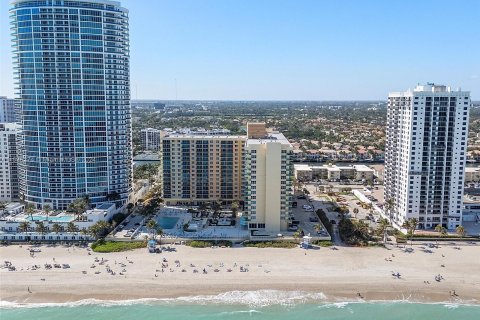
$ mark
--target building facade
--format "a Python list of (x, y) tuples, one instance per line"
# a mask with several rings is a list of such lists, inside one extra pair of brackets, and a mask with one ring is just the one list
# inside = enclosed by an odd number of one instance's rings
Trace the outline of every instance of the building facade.
[(110, 198), (122, 205), (127, 203), (132, 184), (132, 157), (130, 96), (128, 11), (115, 1), (93, 0), (72, 1), (54, 0), (13, 0), (10, 9), (16, 89), (19, 100), (19, 120), (23, 128), (20, 138), (20, 197), (39, 208), (48, 203), (55, 209), (65, 209), (72, 200), (87, 195), (94, 207)]
[(293, 166), (290, 159), (293, 148), (287, 139), (281, 133), (275, 132), (267, 133), (265, 126), (255, 125), (247, 128), (249, 138), (246, 142), (245, 147), (244, 188), (244, 210), (247, 217), (248, 229), (252, 231), (252, 235), (275, 235), (288, 229), (293, 191)]
[(20, 127), (16, 124), (12, 123), (0, 123), (0, 201), (5, 202), (10, 202), (18, 199), (18, 168), (17, 143), (17, 139)]
[(144, 150), (159, 151), (160, 149), (160, 144), (162, 132), (163, 131), (151, 128), (146, 128), (148, 129), (142, 129), (141, 132), (141, 141), (142, 149)]
[(431, 229), (440, 224), (449, 229), (454, 229), (462, 223), (462, 209), (468, 128), (470, 100), (469, 92), (452, 90), (448, 86), (429, 84), (423, 86), (419, 85), (413, 91), (390, 93), (388, 99), (385, 166), (384, 182), (385, 186), (384, 196), (386, 203), (390, 198), (394, 204), (392, 209), (386, 212), (387, 217), (391, 218), (395, 225), (400, 226), (409, 218), (418, 218), (418, 229)]
[(167, 133), (161, 138), (160, 166), (163, 195), (166, 205), (173, 205), (179, 204), (188, 205), (197, 205), (203, 202), (211, 202), (220, 200), (227, 204), (235, 200), (241, 200), (243, 153), (246, 136), (227, 136), (217, 135), (187, 134)]
[(15, 100), (13, 99), (9, 99), (6, 97), (2, 96), (1, 98), (0, 96), (0, 123), (12, 123), (17, 122), (17, 120), (15, 110)]

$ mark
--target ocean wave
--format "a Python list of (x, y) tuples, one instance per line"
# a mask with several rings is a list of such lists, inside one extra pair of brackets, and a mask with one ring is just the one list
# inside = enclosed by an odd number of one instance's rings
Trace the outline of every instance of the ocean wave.
[[(57, 307), (72, 308), (93, 305), (104, 307), (126, 306), (133, 305), (159, 305), (190, 304), (209, 305), (213, 304), (236, 305), (245, 305), (253, 308), (266, 307), (274, 305), (293, 306), (300, 304), (313, 303), (319, 303), (318, 308), (337, 308), (341, 309), (353, 304), (361, 303), (376, 304), (399, 304), (397, 303), (429, 304), (433, 305), (440, 304), (449, 309), (455, 309), (461, 306), (466, 306), (479, 307), (479, 301), (475, 300), (458, 300), (454, 302), (449, 301), (439, 302), (426, 302), (411, 301), (407, 299), (397, 300), (374, 300), (346, 299), (336, 299), (332, 301), (326, 297), (324, 293), (316, 293), (300, 291), (262, 290), (255, 291), (231, 291), (214, 295), (207, 295), (185, 296), (174, 298), (144, 298), (138, 299), (116, 300), (85, 299), (76, 301), (59, 303), (45, 303), (13, 302), (0, 300), (0, 309)], [(231, 312), (251, 313), (262, 312), (254, 309), (249, 310), (233, 311)]]
[(167, 304), (198, 304), (202, 305), (211, 304), (244, 305), (255, 307), (263, 307), (273, 305), (282, 305), (289, 306), (309, 302), (326, 300), (326, 296), (322, 293), (315, 293), (299, 291), (260, 290), (259, 290), (257, 291), (232, 291), (214, 295), (183, 296), (176, 298), (150, 298), (126, 300), (111, 300), (85, 299), (77, 301), (60, 303), (40, 303), (18, 302), (0, 301), (0, 309), (13, 308), (29, 308), (52, 307), (79, 307), (89, 305), (99, 305), (104, 307), (140, 304), (156, 304), (160, 303)]
[(314, 293), (299, 291), (260, 290), (255, 291), (232, 291), (223, 293), (216, 295), (204, 295), (184, 297), (180, 297), (175, 300), (189, 303), (210, 304), (214, 303), (223, 304), (237, 304), (262, 307), (272, 305), (291, 305), (313, 301), (326, 300), (326, 296), (322, 293)]

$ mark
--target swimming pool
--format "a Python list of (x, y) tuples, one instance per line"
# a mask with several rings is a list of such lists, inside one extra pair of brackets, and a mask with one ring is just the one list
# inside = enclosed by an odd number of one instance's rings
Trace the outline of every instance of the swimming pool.
[(160, 217), (157, 221), (158, 224), (164, 229), (170, 229), (174, 228), (179, 219), (178, 217)]
[[(73, 216), (49, 216), (48, 219), (48, 221), (59, 222), (68, 222), (73, 221)], [(35, 216), (27, 217), (27, 220), (32, 221), (47, 221), (47, 216), (37, 216), (33, 215)]]

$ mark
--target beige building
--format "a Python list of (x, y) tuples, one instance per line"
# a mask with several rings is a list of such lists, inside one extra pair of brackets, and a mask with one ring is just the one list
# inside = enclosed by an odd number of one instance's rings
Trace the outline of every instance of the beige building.
[(161, 180), (164, 200), (167, 205), (197, 205), (202, 202), (210, 202), (221, 200), (226, 204), (230, 203), (234, 200), (241, 200), (243, 153), (246, 137), (234, 135), (210, 135), (190, 133), (186, 134), (166, 133), (161, 138), (160, 148)]
[[(287, 139), (282, 134), (277, 132), (267, 133), (264, 127), (263, 132), (258, 127), (254, 127), (252, 132), (246, 133), (250, 137), (256, 137), (247, 140), (245, 148), (245, 211), (247, 215), (248, 227), (252, 232), (252, 236), (271, 235), (275, 235), (288, 229), (288, 220), (291, 208), (292, 192), (292, 185), (293, 169), (290, 158), (293, 148)], [(251, 130), (252, 126), (247, 128)]]

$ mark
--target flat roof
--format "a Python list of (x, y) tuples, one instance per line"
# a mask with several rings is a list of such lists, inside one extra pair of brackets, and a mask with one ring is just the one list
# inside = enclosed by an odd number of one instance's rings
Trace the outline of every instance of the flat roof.
[(219, 140), (224, 139), (247, 140), (247, 136), (239, 135), (231, 135), (209, 134), (198, 134), (184, 133), (186, 134), (179, 133), (175, 133), (173, 134), (167, 134), (163, 139), (192, 139), (196, 140), (215, 139)]
[(267, 137), (259, 139), (247, 139), (247, 145), (260, 144), (270, 143), (274, 142), (278, 142), (282, 144), (288, 145), (293, 148), (293, 146), (283, 134), (278, 132), (270, 132), (272, 133), (268, 133)]
[(159, 154), (154, 153), (148, 154), (143, 154), (145, 153), (137, 155), (134, 158), (133, 156), (133, 161), (160, 161), (160, 157)]

